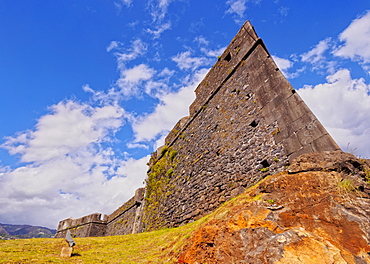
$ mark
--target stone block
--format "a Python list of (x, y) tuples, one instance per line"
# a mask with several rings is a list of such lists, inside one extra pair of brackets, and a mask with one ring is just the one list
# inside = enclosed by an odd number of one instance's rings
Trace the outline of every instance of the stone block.
[(72, 256), (73, 248), (74, 247), (62, 247), (61, 254), (59, 255), (63, 258), (68, 258)]
[(289, 161), (291, 162), (297, 157), (303, 154), (314, 152), (313, 151), (311, 144), (307, 144), (309, 145), (306, 145), (298, 150), (294, 152), (289, 155)]
[(300, 149), (302, 146), (299, 141), (296, 134), (294, 133), (287, 138), (282, 141), (282, 142), (284, 146), (285, 151), (288, 156)]
[(317, 119), (315, 119), (310, 122), (306, 123), (301, 129), (297, 131), (297, 135), (299, 139), (300, 142), (303, 146), (309, 144), (323, 135), (327, 133), (319, 123)]
[(275, 141), (276, 139), (278, 143), (279, 142), (282, 140), (287, 138), (293, 134), (296, 130), (292, 123), (291, 123), (288, 115), (282, 115), (277, 118), (277, 125), (279, 129), (279, 134), (278, 132), (275, 136)]
[(326, 135), (323, 135), (319, 138), (315, 140), (312, 143), (311, 142), (313, 151), (323, 151), (336, 150), (340, 150), (339, 146), (333, 141), (329, 134), (324, 134)]
[(284, 102), (284, 98), (282, 96), (278, 95), (261, 109), (262, 113), (263, 116), (266, 122), (266, 124), (270, 124), (278, 120), (278, 119), (284, 114), (276, 109)]

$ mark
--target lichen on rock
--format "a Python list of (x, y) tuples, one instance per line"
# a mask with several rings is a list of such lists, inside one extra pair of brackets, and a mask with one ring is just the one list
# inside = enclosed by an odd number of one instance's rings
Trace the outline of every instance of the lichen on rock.
[[(205, 224), (193, 234), (184, 248), (179, 259), (179, 263), (317, 263), (370, 263), (370, 197), (367, 191), (366, 173), (368, 161), (361, 160), (350, 154), (339, 151), (313, 153), (302, 155), (293, 161), (288, 171), (268, 177), (256, 186), (251, 188), (230, 203), (227, 207), (217, 211), (211, 221)], [(344, 190), (340, 183), (346, 179), (351, 179), (353, 189)], [(222, 218), (216, 215), (222, 213)]]

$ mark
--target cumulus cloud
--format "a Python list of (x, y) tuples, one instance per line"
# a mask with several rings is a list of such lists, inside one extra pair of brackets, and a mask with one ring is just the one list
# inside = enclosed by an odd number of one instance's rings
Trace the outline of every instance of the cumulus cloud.
[(151, 79), (155, 71), (147, 65), (145, 64), (140, 64), (130, 69), (126, 69), (120, 74), (122, 74), (122, 78), (120, 80), (122, 79), (123, 82), (137, 83), (141, 81)]
[(120, 69), (125, 68), (125, 67), (124, 63), (135, 59), (140, 56), (142, 56), (146, 53), (147, 49), (147, 45), (141, 39), (137, 39), (133, 41), (132, 40), (131, 46), (125, 50), (122, 49), (123, 44), (119, 42), (115, 41), (112, 41), (108, 47), (107, 50), (118, 49), (118, 51), (114, 54), (117, 58), (118, 65), (118, 69)]
[(342, 69), (327, 77), (327, 82), (313, 86), (305, 86), (297, 91), (344, 151), (352, 151), (359, 156), (370, 158), (370, 85), (365, 83), (364, 78), (356, 79), (352, 79), (348, 69)]
[(173, 57), (172, 58), (173, 61), (177, 63), (177, 67), (178, 67), (182, 70), (186, 70), (190, 69), (193, 70), (193, 71), (202, 66), (210, 64), (211, 62), (208, 58), (204, 57), (192, 57), (191, 55), (191, 51), (186, 51), (180, 53)]
[(293, 66), (293, 62), (287, 59), (281, 58), (277, 56), (273, 56), (275, 55), (272, 56), (275, 62), (276, 63), (280, 70), (286, 70), (292, 67)]
[(328, 50), (329, 46), (330, 38), (320, 41), (314, 48), (313, 48), (309, 51), (301, 55), (301, 58), (303, 62), (308, 62), (314, 64), (319, 62), (323, 60), (324, 58), (323, 53)]
[(235, 21), (237, 22), (241, 22), (239, 21), (243, 20), (244, 14), (247, 8), (246, 6), (246, 2), (249, 0), (229, 0), (225, 3), (228, 5), (229, 5), (229, 9), (225, 12), (227, 13), (236, 15)]
[(27, 131), (15, 137), (8, 137), (6, 141), (2, 146), (8, 150), (11, 154), (20, 154), (22, 162), (41, 162), (65, 155), (74, 151), (80, 148), (88, 146), (92, 142), (101, 143), (109, 138), (108, 134), (117, 130), (122, 124), (122, 118), (125, 112), (119, 107), (114, 105), (95, 108), (85, 104), (80, 104), (73, 101), (66, 101), (50, 107), (52, 113), (44, 116), (39, 119), (35, 131)]
[(141, 64), (129, 69), (125, 69), (121, 71), (120, 78), (116, 81), (116, 85), (120, 88), (119, 93), (123, 95), (124, 96), (129, 96), (138, 94), (139, 90), (139, 84), (152, 78), (155, 72), (155, 70), (149, 67), (149, 66), (145, 64)]
[(160, 97), (160, 103), (155, 108), (153, 112), (145, 116), (138, 118), (133, 124), (133, 128), (135, 135), (135, 142), (146, 141), (151, 141), (162, 137), (162, 142), (170, 129), (171, 130), (180, 118), (188, 115), (188, 110), (189, 106), (195, 98), (194, 90), (207, 73), (209, 69), (201, 69), (195, 73), (187, 83), (180, 89), (176, 92), (171, 92)]
[(97, 101), (110, 102), (116, 102), (123, 99), (125, 97), (130, 97), (139, 94), (140, 85), (144, 82), (152, 78), (155, 72), (152, 68), (147, 65), (142, 63), (130, 68), (127, 67), (127, 63), (134, 60), (143, 55), (147, 52), (147, 44), (140, 39), (133, 40), (130, 46), (126, 48), (120, 41), (112, 41), (106, 48), (107, 52), (113, 51), (117, 59), (117, 68), (119, 72), (119, 77), (111, 89), (107, 91), (97, 91), (93, 89), (88, 85), (83, 85), (83, 90), (93, 94), (93, 99)]
[[(226, 10), (226, 14), (230, 14), (233, 16), (234, 20), (237, 24), (242, 23), (244, 23), (245, 17), (245, 12), (247, 8), (247, 3), (256, 4), (258, 4), (262, 1), (260, 0), (228, 0), (226, 3), (227, 7), (228, 5), (230, 7)], [(287, 13), (288, 10), (284, 10), (283, 12)]]
[(148, 157), (136, 160), (116, 155), (111, 146), (115, 141), (114, 135), (122, 126), (126, 113), (122, 108), (116, 105), (110, 105), (95, 107), (69, 100), (55, 105), (50, 108), (50, 113), (40, 118), (34, 130), (23, 132), (13, 137), (8, 137), (2, 147), (6, 149), (13, 154), (19, 155), (24, 164), (15, 169), (2, 168), (0, 176), (0, 222), (23, 223), (42, 225), (55, 228), (59, 220), (69, 217), (78, 217), (98, 211), (110, 213), (133, 195), (135, 189), (143, 185)]
[(370, 11), (369, 11), (361, 17), (360, 17), (352, 21), (352, 22), (339, 36), (340, 41), (344, 42), (338, 49), (334, 51), (334, 55), (365, 63), (366, 64), (370, 63)]
[(294, 63), (291, 61), (287, 59), (282, 58), (273, 55), (272, 57), (276, 64), (279, 68), (284, 74), (286, 76), (288, 76), (287, 70), (291, 68), (292, 67)]
[(201, 50), (206, 56), (211, 57), (216, 57), (221, 56), (224, 51), (227, 47), (221, 47), (221, 48), (213, 50), (204, 48), (201, 48)]

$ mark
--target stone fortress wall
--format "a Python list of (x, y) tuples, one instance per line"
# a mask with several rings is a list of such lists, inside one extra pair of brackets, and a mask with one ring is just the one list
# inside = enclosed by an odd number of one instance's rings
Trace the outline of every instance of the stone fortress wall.
[[(292, 159), (302, 154), (316, 151), (337, 150), (338, 146), (285, 78), (272, 59), (263, 42), (257, 35), (248, 20), (242, 27), (219, 59), (196, 89), (196, 98), (189, 108), (190, 115), (181, 119), (174, 127), (165, 140), (166, 144), (153, 153), (149, 163), (148, 177), (146, 181), (145, 198), (136, 208), (132, 207), (126, 213), (115, 219), (114, 213), (101, 223), (96, 220), (99, 216), (90, 217), (93, 227), (83, 227), (80, 229), (90, 229), (100, 235), (100, 226), (105, 224), (107, 228), (103, 235), (113, 235), (152, 230), (164, 227), (175, 227), (197, 219), (213, 211), (222, 203), (236, 196), (268, 175), (283, 171)], [(60, 222), (57, 235), (67, 228), (74, 228), (79, 223), (67, 222), (72, 220), (66, 219)], [(133, 215), (140, 216), (140, 222), (133, 220)]]
[(289, 161), (302, 154), (316, 151), (340, 149), (283, 75), (274, 62), (261, 39), (257, 35), (250, 23), (246, 22), (208, 74), (196, 89), (196, 98), (190, 107), (190, 116), (182, 118), (166, 138), (166, 146), (152, 156), (148, 176), (144, 223), (146, 230), (178, 226), (199, 218), (213, 211), (222, 203), (239, 194), (268, 175), (284, 170)]
[(141, 188), (136, 191), (135, 196), (125, 203), (111, 214), (109, 215), (103, 215), (99, 213), (96, 213), (76, 219), (70, 218), (60, 221), (57, 230), (55, 237), (60, 238), (65, 237), (68, 228), (75, 237), (93, 237), (104, 236), (119, 235), (137, 233), (141, 231), (142, 206), (143, 206), (145, 188)]

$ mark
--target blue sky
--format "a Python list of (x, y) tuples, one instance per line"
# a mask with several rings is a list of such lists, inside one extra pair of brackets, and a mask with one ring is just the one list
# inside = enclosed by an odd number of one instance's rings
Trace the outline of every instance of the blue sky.
[(188, 115), (188, 107), (194, 99), (193, 91), (246, 20), (250, 20), (285, 75), (342, 148), (361, 157), (370, 158), (370, 12), (370, 0), (345, 1), (243, 0), (207, 0), (201, 1), (179, 0), (84, 0), (40, 1), (0, 0), (0, 121), (0, 223), (41, 225), (55, 228), (59, 220), (71, 217), (75, 218), (95, 212), (110, 213), (133, 195), (136, 188), (141, 187), (146, 176), (148, 155), (164, 142), (164, 138), (179, 118)]

